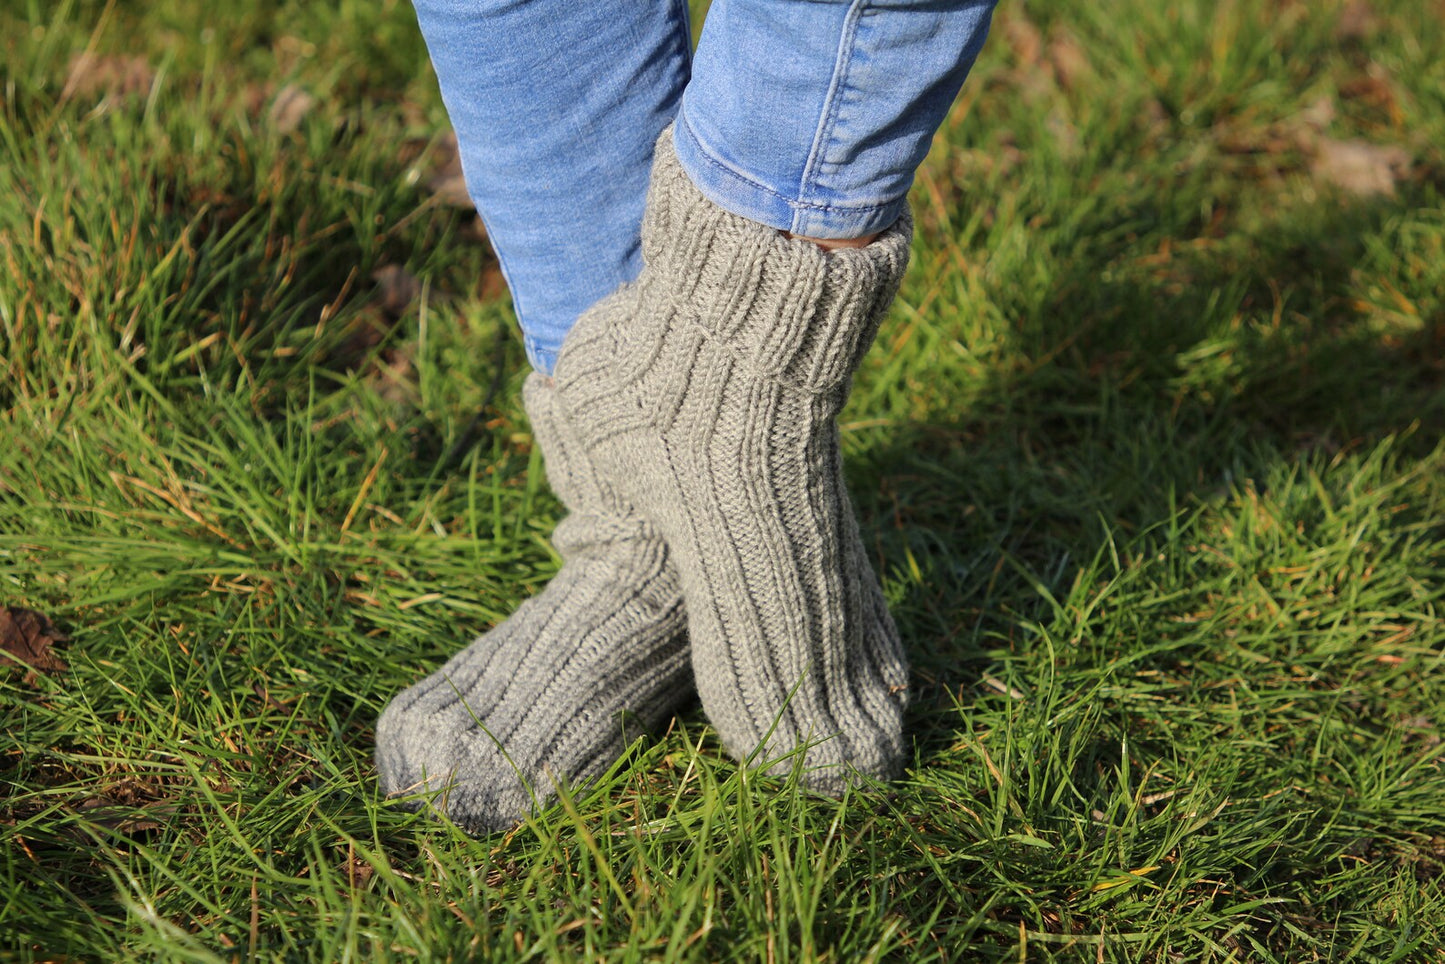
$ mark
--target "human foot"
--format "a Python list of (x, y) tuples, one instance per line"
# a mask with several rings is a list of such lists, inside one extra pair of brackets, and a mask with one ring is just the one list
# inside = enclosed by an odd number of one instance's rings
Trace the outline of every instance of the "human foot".
[[(864, 248), (828, 252), (722, 210), (697, 192), (672, 153), (670, 131), (659, 141), (643, 232), (644, 269), (639, 280), (588, 311), (568, 336), (556, 369), (558, 397), (598, 465), (665, 538), (677, 564), (687, 605), (694, 674), (705, 710), (729, 750), (742, 759), (759, 752), (769, 762), (802, 750), (806, 785), (835, 794), (862, 774), (887, 778), (902, 766), (907, 669), (896, 629), (863, 548), (843, 479), (835, 418), (846, 400), (853, 370), (871, 342), (906, 267), (911, 227), (907, 216)], [(784, 758), (770, 768), (784, 772), (792, 763)]]
[(549, 380), (535, 373), (526, 382), (524, 398), (553, 489), (572, 512), (558, 526), (552, 540), (565, 564), (540, 594), (524, 602), (511, 617), (457, 654), (435, 673), (395, 697), (377, 722), (376, 753), (382, 788), (389, 795), (433, 794), (433, 804), (466, 830), (478, 832), (507, 828), (552, 796), (556, 780), (574, 784), (600, 774), (620, 756), (635, 733), (623, 731), (623, 716), (632, 715), (643, 729), (659, 726), (692, 692), (680, 587), (666, 546), (649, 523), (636, 515), (598, 475), (560, 410)]

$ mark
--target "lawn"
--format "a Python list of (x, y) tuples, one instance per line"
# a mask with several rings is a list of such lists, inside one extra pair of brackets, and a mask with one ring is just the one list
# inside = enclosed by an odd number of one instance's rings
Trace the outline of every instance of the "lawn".
[(26, 661), (0, 665), (0, 961), (245, 960), (1123, 961), (1441, 961), (1445, 954), (1445, 7), (1437, 1), (1005, 3), (988, 46), (918, 177), (914, 265), (843, 416), (847, 470), (865, 534), (914, 664), (913, 762), (902, 780), (826, 801), (734, 765), (695, 706), (635, 747), (607, 776), (507, 833), (477, 839), (381, 799), (372, 762), (373, 724), (386, 700), (539, 589), (560, 564), (546, 538), (560, 516), (518, 399), (527, 364), (485, 235), (460, 200), (445, 117), (409, 7), (397, 0), (221, 3), (0, 0), (0, 631)]

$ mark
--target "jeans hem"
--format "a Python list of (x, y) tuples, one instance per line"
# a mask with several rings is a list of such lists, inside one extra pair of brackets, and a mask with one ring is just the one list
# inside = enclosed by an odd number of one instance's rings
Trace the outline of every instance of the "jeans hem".
[(544, 347), (529, 335), (525, 335), (523, 341), (526, 355), (529, 362), (535, 370), (546, 376), (552, 376), (560, 351)]
[(674, 149), (683, 169), (702, 194), (714, 203), (733, 214), (794, 234), (823, 239), (849, 239), (881, 232), (896, 222), (906, 202), (906, 197), (871, 203), (846, 204), (809, 202), (792, 198), (739, 172), (721, 160), (701, 142), (689, 125), (684, 111), (679, 113), (673, 129)]

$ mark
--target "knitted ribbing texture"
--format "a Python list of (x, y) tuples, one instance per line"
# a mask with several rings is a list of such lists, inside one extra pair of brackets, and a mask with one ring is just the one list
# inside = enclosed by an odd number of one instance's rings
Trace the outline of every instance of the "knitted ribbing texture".
[(514, 826), (531, 808), (552, 798), (557, 782), (575, 786), (605, 771), (624, 751), (629, 741), (664, 722), (692, 693), (680, 586), (666, 546), (649, 523), (636, 515), (598, 475), (559, 409), (550, 380), (534, 372), (525, 383), (524, 400), (553, 490), (570, 510), (551, 539), (565, 563), (540, 594), (524, 602), (510, 618), (475, 641), (433, 674), (395, 697), (376, 724), (376, 758), (383, 791), (418, 805), (427, 800), (464, 829), (480, 833)]
[(835, 794), (863, 775), (887, 778), (904, 762), (903, 718), (908, 672), (899, 637), (865, 552), (842, 474), (836, 418), (848, 395), (852, 373), (872, 340), (906, 268), (912, 226), (908, 214), (865, 248), (830, 251), (729, 213), (702, 196), (676, 161), (669, 129), (658, 143), (643, 230), (644, 268), (638, 280), (584, 313), (564, 344), (556, 370), (558, 396), (599, 467), (666, 539), (681, 576), (696, 681), (705, 711), (731, 753), (782, 774), (801, 760), (804, 783), (812, 789)]

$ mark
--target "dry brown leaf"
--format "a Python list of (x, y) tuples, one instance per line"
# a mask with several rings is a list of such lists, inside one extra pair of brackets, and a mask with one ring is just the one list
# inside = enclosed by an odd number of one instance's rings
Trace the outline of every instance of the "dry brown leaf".
[(1049, 63), (1059, 86), (1066, 91), (1071, 91), (1082, 77), (1091, 70), (1089, 59), (1082, 45), (1070, 34), (1056, 31), (1049, 41), (1047, 53)]
[(1334, 30), (1334, 37), (1337, 41), (1360, 40), (1370, 38), (1378, 29), (1378, 18), (1368, 0), (1349, 0), (1342, 9)]
[(459, 162), (432, 173), (426, 182), (427, 188), (441, 201), (449, 206), (469, 210), (474, 206), (471, 199)]
[(365, 860), (357, 858), (353, 851), (343, 863), (347, 878), (348, 885), (353, 889), (357, 889), (365, 885), (373, 874), (374, 868)]
[(505, 279), (495, 258), (489, 258), (482, 272), (476, 289), (480, 297), (485, 300), (489, 300), (501, 298), (507, 295), (509, 290)]
[(400, 317), (422, 292), (422, 282), (401, 265), (383, 265), (374, 271), (371, 276), (378, 286), (376, 302), (391, 317)]
[(386, 313), (378, 303), (367, 302), (359, 305), (348, 313), (341, 336), (338, 340), (335, 351), (329, 356), (329, 363), (344, 369), (360, 365), (367, 360), (369, 354), (394, 329), (397, 318)]
[(1168, 110), (1161, 101), (1152, 97), (1142, 103), (1140, 112), (1144, 125), (1152, 135), (1157, 136), (1161, 135), (1168, 130), (1171, 124), (1171, 116)]
[(1003, 75), (1025, 99), (1032, 101), (1052, 96), (1057, 92), (1058, 84), (1052, 63), (1044, 62), (1045, 48), (1044, 36), (1036, 25), (1021, 14), (1004, 19), (999, 30), (1014, 55), (1015, 65)]
[(1336, 116), (1336, 105), (1333, 97), (1329, 95), (1322, 95), (1295, 116), (1305, 127), (1317, 133), (1321, 132), (1328, 128)]
[(46, 616), (32, 610), (6, 606), (0, 608), (0, 661), (17, 663), (27, 668), (26, 682), (33, 685), (37, 672), (56, 672), (65, 670), (68, 666), (52, 651), (52, 645), (68, 638), (57, 630)]
[(174, 819), (180, 812), (180, 805), (174, 801), (163, 800), (147, 803), (140, 806), (117, 804), (103, 796), (82, 802), (79, 807), (90, 823), (127, 835), (157, 830)]
[(1372, 62), (1365, 73), (1341, 84), (1339, 91), (1341, 99), (1362, 103), (1380, 114), (1382, 120), (1387, 120), (1390, 125), (1399, 126), (1403, 121), (1403, 116), (1394, 87), (1386, 71), (1377, 64)]
[(278, 91), (269, 112), (270, 122), (282, 134), (294, 132), (317, 103), (316, 98), (297, 85), (286, 85)]
[(282, 701), (275, 698), (270, 694), (269, 690), (259, 679), (253, 682), (253, 691), (262, 701), (268, 710), (289, 711), (293, 705), (291, 701)]
[(1012, 50), (1019, 65), (1025, 66), (1037, 63), (1043, 50), (1043, 36), (1035, 25), (1022, 15), (1013, 15), (1004, 20), (1002, 27), (1004, 39)]
[(1363, 196), (1394, 196), (1397, 182), (1408, 176), (1411, 165), (1411, 155), (1403, 148), (1393, 145), (1380, 145), (1358, 140), (1345, 141), (1322, 137), (1315, 143), (1315, 153), (1311, 166), (1311, 173), (1318, 180), (1352, 194)]
[(414, 397), (416, 381), (414, 375), (413, 349), (410, 342), (400, 348), (383, 350), (380, 354), (367, 382), (383, 400), (397, 404), (403, 403)]
[(157, 74), (144, 57), (132, 56), (101, 55), (86, 51), (75, 54), (70, 60), (66, 82), (61, 95), (62, 101), (77, 95), (131, 96), (148, 92)]
[(450, 131), (434, 148), (433, 155), (436, 165), (427, 177), (426, 186), (441, 201), (449, 206), (470, 210), (473, 206), (465, 180), (455, 133)]
[(240, 102), (248, 117), (256, 118), (262, 115), (272, 97), (272, 88), (269, 83), (259, 82), (250, 82), (241, 87), (238, 96)]

